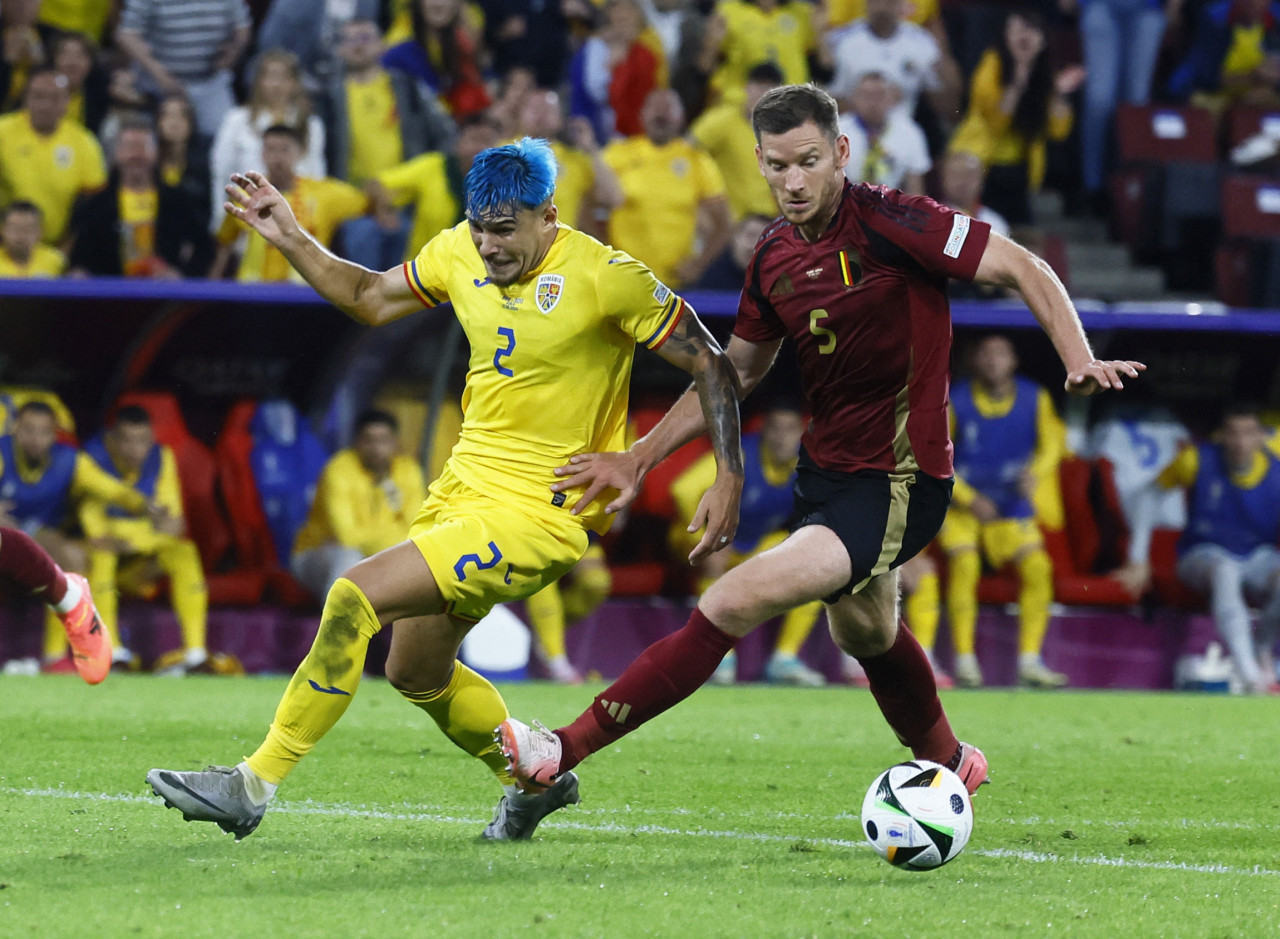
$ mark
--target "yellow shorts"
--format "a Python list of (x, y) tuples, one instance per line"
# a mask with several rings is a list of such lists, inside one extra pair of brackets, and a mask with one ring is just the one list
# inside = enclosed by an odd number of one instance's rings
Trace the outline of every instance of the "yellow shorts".
[(952, 553), (962, 550), (977, 550), (980, 546), (987, 560), (993, 568), (999, 569), (1028, 550), (1043, 546), (1043, 537), (1035, 519), (1000, 519), (982, 524), (969, 510), (952, 507), (937, 538), (945, 553)]
[(446, 605), (445, 613), (470, 622), (483, 618), (496, 604), (527, 598), (561, 577), (580, 559), (588, 545), (588, 534), (567, 511), (549, 508), (541, 512), (489, 498), (462, 483), (447, 470), (430, 488), (429, 494), (409, 529), (409, 538), (424, 556)]

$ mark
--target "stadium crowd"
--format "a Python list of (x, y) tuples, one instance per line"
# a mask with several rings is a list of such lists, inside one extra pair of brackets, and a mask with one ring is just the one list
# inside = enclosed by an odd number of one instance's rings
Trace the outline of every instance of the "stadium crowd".
[[(91, 0), (0, 0), (0, 277), (183, 277), (285, 282), (298, 276), (277, 250), (221, 209), (229, 174), (257, 168), (289, 199), (301, 226), (340, 255), (377, 270), (394, 267), (462, 218), (461, 180), (481, 150), (528, 134), (550, 139), (560, 168), (555, 197), (562, 220), (636, 256), (672, 288), (738, 291), (751, 249), (777, 208), (756, 164), (750, 111), (763, 93), (782, 83), (817, 81), (838, 99), (851, 148), (848, 178), (930, 195), (1028, 243), (1038, 243), (1033, 195), (1046, 185), (1063, 191), (1071, 213), (1111, 214), (1117, 108), (1158, 100), (1203, 108), (1225, 127), (1236, 109), (1280, 107), (1280, 11), (1262, 0), (825, 0)], [(1049, 394), (1018, 374), (1010, 342), (986, 336), (973, 350), (966, 380), (956, 379), (952, 418), (958, 473), (955, 508), (935, 548), (907, 575), (906, 615), (928, 650), (945, 611), (960, 685), (983, 684), (973, 639), (978, 602), (1000, 594), (984, 570), (1016, 572), (1021, 681), (1050, 689), (1066, 682), (1039, 654), (1063, 575), (1094, 576), (1106, 563), (1081, 566), (1064, 545), (1064, 473), (1074, 472)], [(21, 496), (63, 465), (50, 449), (77, 440), (55, 397), (15, 393), (0, 441), (0, 520), (35, 535), (66, 570), (86, 573), (100, 603), (122, 590), (148, 597), (163, 576), (182, 627), (183, 647), (163, 665), (175, 673), (212, 668), (205, 646), (206, 588), (196, 543), (186, 535), (173, 451), (155, 440), (147, 411), (126, 404), (68, 465), (60, 499), (24, 517)], [(1189, 488), (1192, 533), (1228, 557), (1202, 549), (1175, 573), (1206, 596), (1247, 691), (1277, 690), (1266, 641), (1254, 648), (1245, 599), (1261, 606), (1263, 635), (1274, 641), (1280, 470), (1254, 413), (1241, 408), (1224, 417), (1224, 437), (1177, 457), (1182, 432), (1135, 484), (1126, 423), (1093, 429), (1090, 454), (1114, 461), (1121, 517), (1134, 528), (1127, 555), (1111, 557), (1114, 602), (1133, 603), (1161, 580), (1151, 565), (1152, 529), (1183, 527), (1176, 510), (1150, 510), (1151, 488)], [(394, 542), (422, 495), (421, 469), (396, 452), (394, 416), (374, 411), (360, 419), (355, 446), (331, 458), (312, 447), (285, 488), (317, 495), (274, 535), (278, 561), (318, 597), (349, 562)], [(771, 516), (768, 493), (788, 490), (798, 444), (780, 429), (796, 408), (774, 401), (747, 438), (762, 499), (722, 566), (767, 549), (787, 520)], [(565, 655), (563, 629), (601, 601), (611, 582), (598, 547), (559, 595), (534, 598), (528, 605), (550, 673), (567, 682), (580, 679)], [(804, 685), (823, 681), (797, 654), (820, 613), (802, 608), (787, 619), (768, 667), (770, 678)], [(665, 481), (682, 519), (707, 463)], [(42, 667), (58, 667), (66, 648), (51, 624)], [(111, 495), (81, 456), (135, 492)], [(1242, 542), (1227, 536), (1244, 516), (1261, 520)], [(1222, 508), (1222, 487), (1249, 503)], [(126, 667), (132, 655), (116, 636), (117, 659)], [(114, 630), (114, 598), (101, 611)], [(731, 658), (716, 680), (733, 680)]]

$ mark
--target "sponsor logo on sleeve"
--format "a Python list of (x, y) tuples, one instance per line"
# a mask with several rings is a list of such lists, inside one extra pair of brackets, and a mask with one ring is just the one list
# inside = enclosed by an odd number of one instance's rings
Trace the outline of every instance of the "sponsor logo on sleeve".
[(952, 229), (943, 251), (944, 255), (953, 258), (959, 258), (970, 229), (971, 220), (969, 216), (961, 214), (953, 215)]

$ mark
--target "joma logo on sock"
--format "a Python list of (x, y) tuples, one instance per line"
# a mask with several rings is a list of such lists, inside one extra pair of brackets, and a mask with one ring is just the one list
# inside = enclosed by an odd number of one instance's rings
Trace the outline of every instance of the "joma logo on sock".
[(606, 710), (610, 717), (619, 723), (624, 723), (631, 710), (631, 705), (617, 702), (610, 702), (601, 698), (600, 704)]

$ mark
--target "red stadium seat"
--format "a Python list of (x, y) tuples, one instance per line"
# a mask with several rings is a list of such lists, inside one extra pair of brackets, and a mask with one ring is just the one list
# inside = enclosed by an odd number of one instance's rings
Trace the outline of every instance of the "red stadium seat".
[(1215, 120), (1209, 111), (1196, 107), (1144, 106), (1121, 104), (1116, 111), (1116, 133), (1121, 163), (1215, 162), (1217, 157)]
[(1254, 176), (1239, 175), (1227, 177), (1222, 183), (1223, 233), (1226, 238), (1261, 239), (1280, 239), (1280, 180)]
[(1280, 109), (1245, 106), (1237, 106), (1230, 109), (1226, 116), (1227, 133), (1226, 144), (1228, 148), (1233, 148), (1245, 141), (1260, 134), (1275, 139), (1280, 139)]

